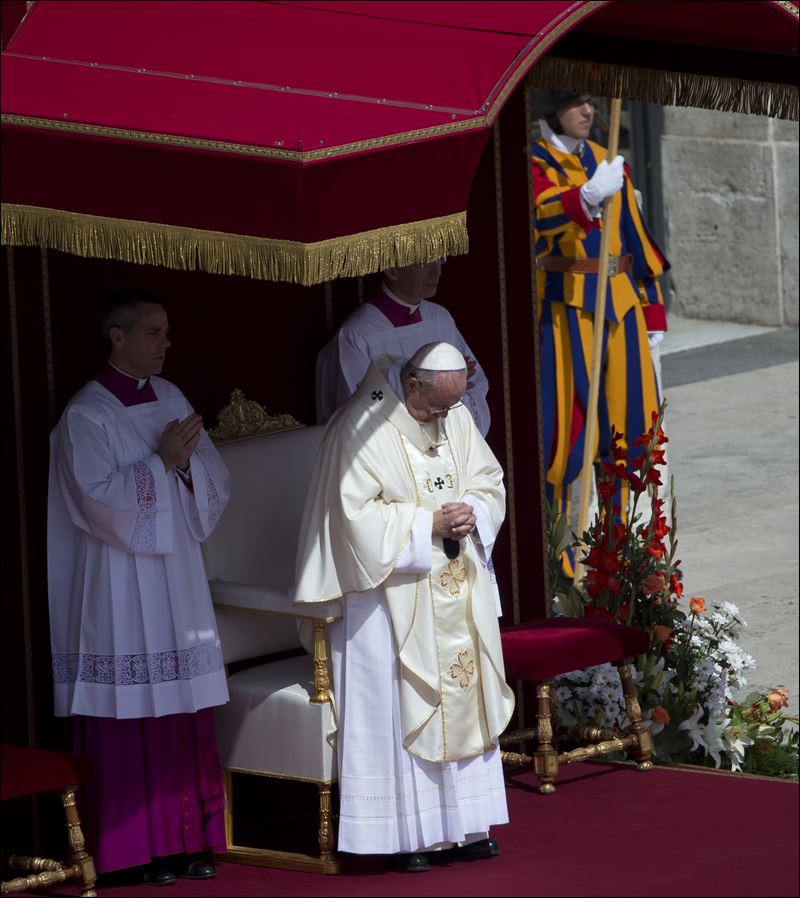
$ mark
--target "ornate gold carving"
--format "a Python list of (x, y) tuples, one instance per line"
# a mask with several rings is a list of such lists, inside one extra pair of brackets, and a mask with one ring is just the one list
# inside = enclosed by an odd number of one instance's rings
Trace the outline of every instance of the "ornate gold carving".
[(595, 743), (615, 738), (615, 734), (612, 729), (607, 729), (595, 726), (587, 726), (583, 727), (575, 727), (571, 728), (566, 731), (567, 736), (576, 740)]
[(314, 638), (314, 681), (315, 693), (309, 702), (319, 704), (330, 703), (330, 681), (325, 636), (325, 626), (322, 620), (313, 620)]
[(532, 756), (526, 754), (513, 752), (501, 751), (501, 761), (503, 764), (514, 765), (526, 765), (532, 763)]
[(439, 582), (441, 586), (449, 590), (450, 595), (455, 596), (459, 596), (461, 587), (466, 580), (466, 571), (464, 566), (460, 559), (453, 559), (448, 564), (446, 570), (441, 573), (439, 578)]
[(217, 427), (208, 433), (215, 442), (223, 442), (251, 437), (257, 435), (299, 428), (305, 426), (291, 415), (269, 415), (264, 407), (253, 400), (247, 400), (240, 389), (236, 387), (231, 394), (230, 403), (219, 414)]
[(606, 741), (593, 745), (582, 747), (558, 756), (559, 763), (572, 763), (585, 760), (618, 751), (624, 751), (631, 743), (633, 737), (627, 737), (623, 739), (615, 739)]
[(334, 837), (332, 819), (331, 785), (327, 784), (319, 784), (319, 836), (320, 858), (325, 863), (335, 862), (334, 847)]
[(453, 664), (449, 667), (449, 673), (450, 677), (459, 681), (459, 685), (463, 690), (469, 687), (471, 678), (475, 675), (475, 663), (468, 650), (457, 652), (457, 662)]

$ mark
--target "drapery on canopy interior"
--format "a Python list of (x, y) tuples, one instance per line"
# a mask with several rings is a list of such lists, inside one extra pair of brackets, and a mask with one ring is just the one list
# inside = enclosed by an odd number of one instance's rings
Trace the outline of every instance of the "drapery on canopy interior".
[(742, 2), (735, 5), (682, 2), (190, 2), (41, 2), (22, 4), (15, 22), (4, 8), (2, 73), (3, 243), (39, 245), (81, 255), (311, 284), (467, 251), (466, 211), (470, 187), (486, 138), (506, 99), (533, 66), (538, 83), (642, 99), (797, 118), (797, 2)]

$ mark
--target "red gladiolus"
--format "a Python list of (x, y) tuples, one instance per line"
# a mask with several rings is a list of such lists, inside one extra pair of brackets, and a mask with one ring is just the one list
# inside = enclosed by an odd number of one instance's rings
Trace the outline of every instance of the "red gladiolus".
[(648, 471), (646, 477), (647, 483), (651, 483), (659, 485), (663, 485), (660, 477), (660, 473), (657, 467), (651, 467)]
[(678, 574), (673, 573), (670, 578), (670, 588), (671, 592), (675, 594), (679, 599), (683, 594), (684, 588), (677, 575)]
[(647, 546), (647, 550), (654, 558), (659, 559), (665, 556), (666, 552), (665, 547), (660, 543), (655, 541)]
[(630, 607), (628, 602), (623, 602), (620, 606), (618, 613), (619, 620), (624, 623), (627, 623)]
[(611, 439), (611, 451), (613, 456), (616, 461), (625, 461), (627, 455), (627, 451), (625, 447), (620, 445), (623, 441), (623, 435), (616, 431), (612, 426)]
[(659, 593), (663, 591), (665, 583), (663, 573), (653, 573), (644, 580), (642, 584), (645, 594), (651, 595), (655, 593)]
[(596, 598), (603, 589), (607, 590), (615, 595), (619, 594), (621, 587), (619, 580), (615, 577), (611, 576), (608, 572), (595, 570), (587, 573), (586, 581), (587, 585), (587, 591), (592, 598)]
[(627, 478), (631, 487), (635, 492), (643, 492), (646, 488), (645, 483), (636, 475), (632, 473), (628, 473)]
[(603, 502), (608, 502), (612, 500), (617, 491), (616, 485), (613, 481), (602, 479), (599, 482), (597, 487), (600, 497)]
[(662, 517), (657, 517), (653, 528), (653, 532), (658, 539), (663, 539), (670, 531), (670, 527), (666, 523), (666, 518)]

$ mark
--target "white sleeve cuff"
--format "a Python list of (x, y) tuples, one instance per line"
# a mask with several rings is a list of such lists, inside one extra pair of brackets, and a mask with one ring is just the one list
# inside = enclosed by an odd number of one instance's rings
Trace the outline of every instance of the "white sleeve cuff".
[(490, 516), (483, 500), (472, 494), (463, 497), (462, 501), (471, 506), (476, 517), (476, 526), (472, 535), (479, 557), (483, 564), (487, 565), (490, 559), (497, 533), (492, 525)]
[(403, 574), (420, 574), (430, 572), (432, 565), (432, 531), (433, 513), (418, 507), (409, 539), (392, 573)]

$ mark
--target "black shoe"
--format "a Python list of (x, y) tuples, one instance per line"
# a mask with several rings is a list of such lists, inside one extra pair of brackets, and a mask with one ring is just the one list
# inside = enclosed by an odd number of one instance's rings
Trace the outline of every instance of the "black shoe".
[(457, 846), (448, 850), (448, 860), (469, 861), (488, 858), (499, 855), (500, 851), (500, 846), (493, 838), (488, 838), (460, 846)]
[(171, 885), (176, 882), (176, 874), (161, 861), (155, 861), (145, 867), (142, 879), (143, 884), (147, 885), (162, 886)]
[(187, 855), (177, 858), (174, 864), (176, 876), (180, 878), (199, 880), (214, 878), (217, 872), (215, 867), (203, 854), (196, 854), (194, 855)]
[(392, 856), (392, 869), (396, 872), (405, 873), (428, 872), (430, 869), (430, 864), (428, 859), (425, 854), (419, 853), (406, 853), (402, 854), (397, 854)]

